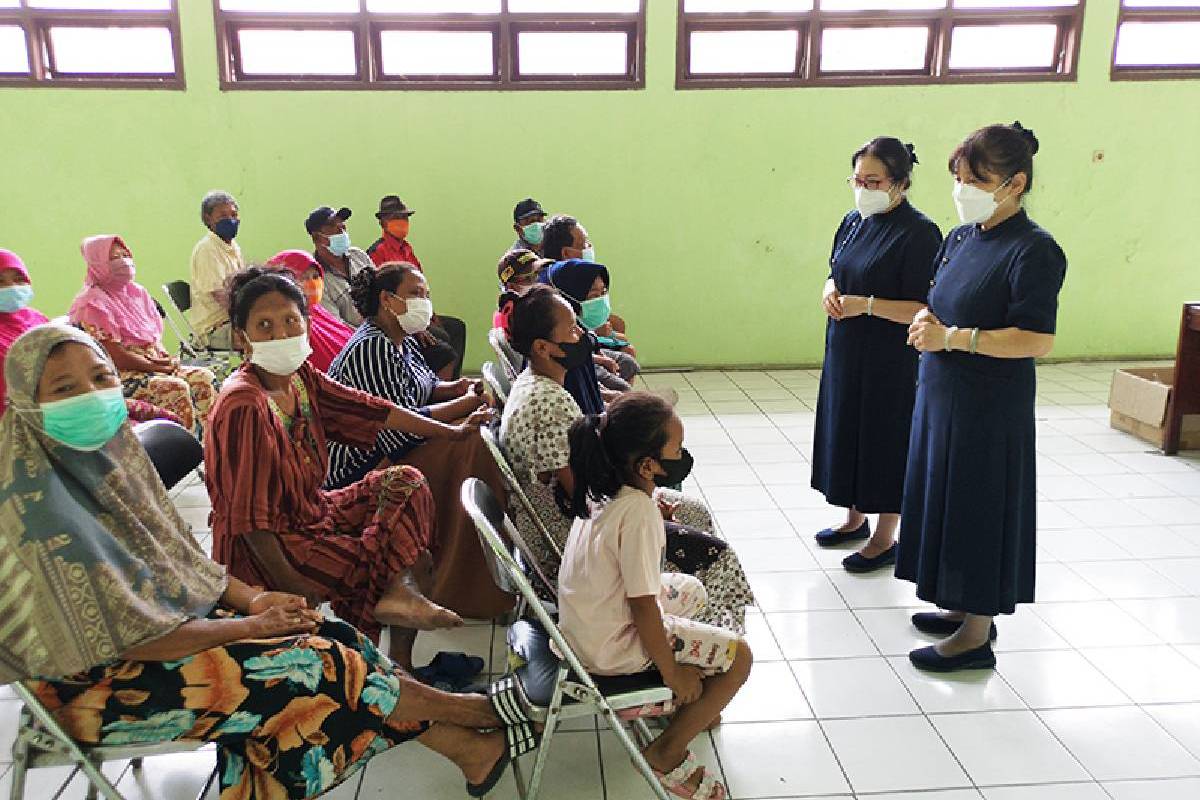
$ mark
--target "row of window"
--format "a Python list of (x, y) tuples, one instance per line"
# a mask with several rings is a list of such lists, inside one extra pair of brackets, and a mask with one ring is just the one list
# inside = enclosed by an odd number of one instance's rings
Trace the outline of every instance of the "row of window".
[[(223, 88), (636, 88), (644, 85), (645, 0), (213, 0)], [(688, 88), (1073, 79), (1085, 0), (678, 0), (677, 87)], [(183, 87), (178, 0), (0, 0), (0, 85), (117, 85)], [(1200, 0), (1122, 0), (1112, 59), (1113, 78), (1200, 77)]]

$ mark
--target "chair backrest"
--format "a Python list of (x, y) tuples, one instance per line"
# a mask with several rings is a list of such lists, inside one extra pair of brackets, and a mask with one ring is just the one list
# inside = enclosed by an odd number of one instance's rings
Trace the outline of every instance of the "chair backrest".
[[(501, 473), (510, 494), (516, 497), (525, 515), (536, 529), (543, 542), (561, 562), (562, 551), (552, 536), (521, 486), (515, 472), (500, 447), (495, 431), (490, 427), (485, 426), (480, 428), (480, 433), (485, 445)], [(523, 554), (528, 555), (523, 549)]]
[(519, 535), (487, 485), (473, 476), (463, 482), (460, 494), (462, 504), (475, 524), (484, 551), (490, 554), (496, 568), (507, 572), (509, 585), (514, 586), (556, 646), (558, 652), (574, 671), (577, 680), (599, 695), (603, 695), (572, 649), (555, 622), (543, 605), (512, 554), (504, 544), (499, 530), (503, 530), (509, 536)]
[(191, 308), (190, 286), (188, 282), (183, 280), (177, 280), (166, 283), (162, 287), (176, 309), (181, 315), (186, 313)]
[(194, 435), (178, 424), (165, 420), (153, 420), (134, 426), (134, 433), (149, 456), (168, 491), (201, 464), (203, 459), (203, 447)]
[(511, 390), (511, 384), (506, 373), (493, 362), (489, 361), (483, 364), (481, 368), (482, 377), (496, 399), (501, 409), (507, 402), (508, 396)]
[(499, 328), (493, 328), (488, 333), (489, 342), (497, 356), (501, 367), (511, 381), (515, 379), (522, 369), (524, 359), (511, 346), (504, 331)]

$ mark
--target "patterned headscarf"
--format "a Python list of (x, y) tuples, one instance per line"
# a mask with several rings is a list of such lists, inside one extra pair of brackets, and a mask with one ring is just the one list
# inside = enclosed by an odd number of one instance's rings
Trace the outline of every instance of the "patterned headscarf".
[(69, 342), (87, 346), (107, 361), (109, 357), (89, 335), (67, 325), (45, 324), (28, 330), (12, 345), (5, 363), (9, 410), (0, 420), (0, 683), (36, 676), (52, 677), (73, 674), (116, 659), (127, 650), (165, 635), (189, 619), (207, 616), (224, 592), (227, 581), (223, 568), (206, 557), (192, 538), (187, 525), (171, 503), (152, 463), (127, 423), (97, 452), (76, 451), (46, 435), (36, 395), (46, 361), (56, 347)]

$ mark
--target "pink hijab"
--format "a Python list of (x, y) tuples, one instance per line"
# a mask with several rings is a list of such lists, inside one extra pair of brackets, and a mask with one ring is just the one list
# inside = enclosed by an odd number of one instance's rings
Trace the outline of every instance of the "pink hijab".
[[(4, 413), (6, 390), (3, 371), (5, 357), (12, 343), (27, 330), (40, 324), (46, 323), (48, 319), (40, 312), (30, 307), (13, 312), (0, 312), (0, 414)], [(31, 282), (29, 274), (21, 258), (12, 251), (0, 248), (0, 271), (14, 271), (21, 275), (26, 282)]]
[(163, 321), (147, 289), (132, 281), (135, 273), (132, 258), (128, 259), (128, 269), (119, 261), (110, 260), (109, 255), (114, 242), (126, 246), (122, 239), (115, 235), (100, 235), (84, 239), (80, 249), (87, 265), (84, 287), (74, 300), (69, 312), (69, 319), (74, 324), (91, 326), (111, 336), (121, 345), (159, 345), (163, 329)]
[[(323, 306), (309, 302), (308, 338), (313, 351), (307, 360), (318, 370), (325, 372), (353, 334), (355, 330)], [(299, 284), (302, 274), (311, 268), (315, 268), (318, 274), (323, 277), (324, 269), (310, 253), (302, 250), (286, 250), (278, 253), (267, 262), (268, 266), (280, 267), (291, 273)]]

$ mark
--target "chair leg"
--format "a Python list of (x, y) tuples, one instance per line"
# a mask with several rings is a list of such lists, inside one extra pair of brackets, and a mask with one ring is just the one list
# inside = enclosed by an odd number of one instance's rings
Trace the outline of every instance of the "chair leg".
[[(10, 800), (24, 800), (24, 792), (29, 756), (29, 744), (19, 732), (13, 747), (13, 754), (12, 777), (10, 788)], [(24, 722), (21, 729), (25, 728)]]
[(631, 727), (633, 728), (638, 744), (644, 749), (653, 741), (653, 737), (646, 722), (641, 718), (636, 718), (631, 721)]
[(607, 724), (627, 751), (635, 767), (645, 780), (659, 800), (672, 800), (645, 759), (637, 745), (611, 707), (604, 701), (601, 711)]
[(120, 793), (104, 774), (102, 770), (103, 761), (86, 758), (78, 765), (89, 782), (86, 794), (86, 800), (95, 800), (102, 795), (107, 800), (124, 800)]
[(130, 760), (130, 765), (133, 770), (141, 770), (144, 765), (144, 760), (141, 756)]

